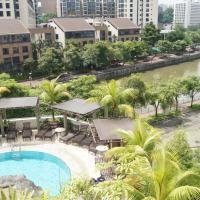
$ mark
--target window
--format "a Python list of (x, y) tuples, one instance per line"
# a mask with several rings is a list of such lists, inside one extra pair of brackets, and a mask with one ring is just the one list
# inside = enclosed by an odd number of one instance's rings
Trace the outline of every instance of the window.
[(17, 12), (15, 13), (16, 17), (20, 17), (20, 12), (19, 11), (15, 11)]
[(57, 33), (56, 35), (56, 39), (59, 39), (59, 35)]
[(23, 46), (22, 49), (23, 53), (27, 53), (28, 51), (28, 47), (27, 46)]
[(3, 6), (1, 2), (0, 4), (0, 8), (3, 8)]
[(6, 3), (6, 8), (10, 8), (10, 3)]
[(3, 55), (9, 55), (9, 48), (3, 48)]
[(13, 54), (18, 54), (19, 52), (19, 48), (17, 47), (13, 47)]
[(20, 64), (20, 60), (18, 56), (17, 57), (13, 57), (13, 65), (15, 65)]
[(5, 58), (4, 61), (4, 65), (7, 66), (11, 66), (12, 65), (12, 61), (11, 58)]
[(11, 12), (9, 11), (5, 12), (7, 13), (7, 17), (11, 16)]
[(3, 15), (3, 11), (0, 11), (0, 17), (4, 16)]

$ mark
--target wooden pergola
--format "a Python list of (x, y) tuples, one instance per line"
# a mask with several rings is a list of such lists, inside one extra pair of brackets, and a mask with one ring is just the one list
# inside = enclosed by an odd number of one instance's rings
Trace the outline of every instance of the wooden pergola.
[(52, 108), (58, 110), (63, 113), (64, 117), (64, 126), (67, 134), (68, 130), (67, 121), (67, 116), (70, 115), (74, 115), (83, 117), (84, 116), (88, 115), (93, 114), (93, 118), (95, 118), (96, 114), (96, 112), (102, 107), (97, 103), (92, 103), (85, 101), (87, 100), (81, 99), (75, 98), (77, 99), (75, 99), (60, 103), (56, 105), (52, 106)]
[(37, 97), (15, 97), (13, 98), (1, 98), (0, 101), (0, 126), (2, 135), (4, 135), (4, 127), (3, 120), (6, 119), (6, 110), (13, 109), (26, 108), (24, 109), (33, 108), (35, 109), (36, 117), (37, 128), (39, 132), (40, 125), (39, 120), (39, 98)]
[(117, 132), (117, 130), (121, 129), (127, 131), (132, 131), (134, 127), (134, 121), (128, 118), (116, 118), (114, 119), (94, 119), (93, 122), (95, 127), (100, 141), (110, 142), (109, 143), (112, 148), (113, 143), (121, 143), (122, 138), (121, 137)]

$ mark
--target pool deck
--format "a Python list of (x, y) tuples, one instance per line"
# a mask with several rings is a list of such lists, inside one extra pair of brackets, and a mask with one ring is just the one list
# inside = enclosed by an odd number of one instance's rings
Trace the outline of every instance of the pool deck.
[[(79, 177), (91, 178), (99, 174), (95, 167), (95, 155), (89, 152), (88, 149), (73, 145), (69, 144), (69, 145), (56, 141), (54, 142), (40, 142), (36, 143), (31, 142), (13, 143), (3, 143), (0, 147), (0, 153), (9, 152), (13, 149), (13, 151), (37, 151), (51, 154), (58, 157), (66, 163), (70, 169), (71, 170), (72, 178), (81, 178)], [(14, 144), (14, 147), (10, 147), (13, 146)]]

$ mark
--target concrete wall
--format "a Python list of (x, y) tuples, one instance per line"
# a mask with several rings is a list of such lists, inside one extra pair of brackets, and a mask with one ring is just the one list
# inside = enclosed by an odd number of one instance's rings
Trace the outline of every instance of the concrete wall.
[(130, 66), (122, 66), (115, 68), (111, 68), (107, 70), (105, 70), (98, 72), (96, 72), (92, 75), (96, 75), (97, 79), (97, 81), (113, 79), (130, 75), (131, 73), (142, 72), (168, 66), (190, 61), (192, 60), (199, 59), (200, 57), (200, 52), (194, 52), (196, 53), (188, 54), (187, 54), (173, 58), (169, 58), (165, 60), (160, 61), (155, 63), (147, 63), (137, 64)]

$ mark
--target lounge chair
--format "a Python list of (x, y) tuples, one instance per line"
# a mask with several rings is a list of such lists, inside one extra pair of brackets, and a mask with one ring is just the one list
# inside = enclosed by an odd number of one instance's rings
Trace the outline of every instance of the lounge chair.
[(44, 140), (47, 139), (53, 140), (53, 138), (55, 135), (56, 134), (55, 129), (51, 129), (45, 133), (44, 136)]
[(93, 142), (93, 138), (91, 137), (86, 137), (86, 138), (82, 140), (80, 144), (84, 146), (88, 146)]
[(10, 123), (7, 130), (7, 136), (6, 137), (7, 141), (9, 141), (12, 140), (10, 141), (14, 140), (15, 141), (17, 137), (17, 134), (16, 123)]
[(83, 134), (79, 134), (73, 138), (72, 137), (72, 141), (71, 139), (72, 143), (76, 143), (80, 144), (82, 140), (87, 136)]
[(44, 128), (40, 130), (39, 131), (35, 136), (35, 139), (39, 138), (37, 139), (42, 139), (43, 140), (45, 135), (50, 129), (51, 128), (45, 129)]
[(77, 136), (77, 134), (69, 133), (68, 134), (64, 136), (59, 138), (59, 141), (65, 143), (66, 143), (76, 136)]
[(27, 122), (23, 123), (23, 125), (22, 136), (23, 140), (27, 139), (31, 140), (32, 136), (32, 134), (33, 134), (30, 126), (30, 122)]

